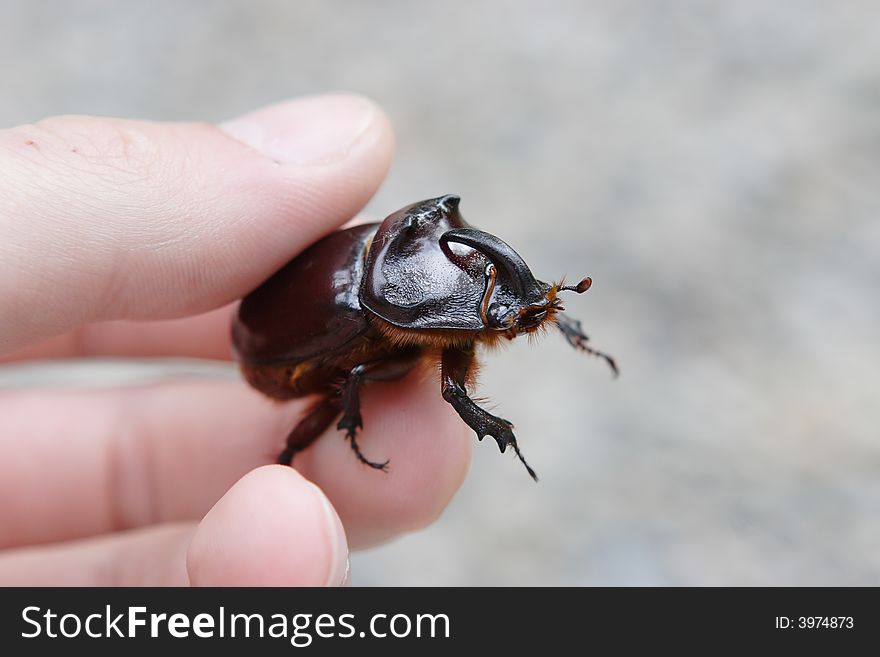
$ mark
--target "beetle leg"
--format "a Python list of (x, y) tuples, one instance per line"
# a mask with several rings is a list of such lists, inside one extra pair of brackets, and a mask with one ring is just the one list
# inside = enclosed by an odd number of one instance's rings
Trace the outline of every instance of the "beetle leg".
[(366, 381), (385, 381), (399, 379), (412, 369), (421, 355), (421, 350), (413, 349), (382, 359), (358, 365), (351, 370), (342, 387), (340, 400), (343, 413), (337, 425), (337, 430), (345, 430), (352, 449), (361, 462), (374, 468), (386, 470), (389, 462), (380, 463), (372, 462), (365, 458), (361, 452), (356, 440), (357, 429), (362, 428), (363, 424), (360, 412), (360, 399), (359, 390), (361, 385)]
[(360, 410), (359, 387), (365, 378), (366, 370), (366, 365), (359, 365), (352, 369), (342, 389), (341, 396), (341, 402), (343, 410), (343, 414), (336, 426), (337, 430), (345, 430), (351, 447), (360, 462), (376, 469), (387, 470), (389, 460), (379, 463), (368, 460), (361, 452), (356, 439), (357, 429), (363, 426)]
[(582, 330), (580, 321), (569, 317), (558, 311), (555, 316), (555, 321), (557, 326), (571, 345), (576, 348), (585, 352), (602, 358), (607, 362), (616, 378), (619, 373), (615, 360), (607, 354), (592, 348), (586, 344), (589, 339)]
[(474, 359), (474, 349), (446, 348), (442, 353), (441, 379), (443, 399), (450, 403), (465, 423), (475, 431), (479, 440), (490, 434), (496, 441), (502, 454), (510, 445), (533, 479), (537, 481), (536, 473), (526, 462), (519, 449), (513, 431), (513, 425), (508, 420), (492, 415), (480, 407), (468, 396), (466, 385), (468, 374)]
[(333, 396), (323, 398), (313, 406), (288, 435), (285, 448), (278, 457), (277, 462), (284, 465), (290, 465), (296, 453), (306, 448), (326, 430), (338, 415), (341, 409), (339, 398)]

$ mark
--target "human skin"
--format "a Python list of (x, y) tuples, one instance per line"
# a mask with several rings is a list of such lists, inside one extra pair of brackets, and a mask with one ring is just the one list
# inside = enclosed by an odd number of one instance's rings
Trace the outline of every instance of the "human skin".
[[(348, 578), (348, 550), (377, 544), (435, 521), (462, 482), (470, 462), (471, 434), (441, 397), (434, 374), (418, 370), (400, 382), (369, 385), (363, 393), (364, 429), (358, 441), (366, 454), (392, 461), (388, 474), (359, 465), (341, 433), (332, 430), (296, 458), (294, 468), (271, 464), (309, 400), (278, 404), (235, 380), (179, 379), (144, 386), (3, 390), (0, 399), (0, 585), (340, 585)], [(393, 148), (392, 130), (383, 111), (364, 97), (338, 95), (286, 101), (221, 124), (161, 123), (75, 116), (55, 117), (0, 132), (0, 362), (97, 356), (230, 358), (229, 325), (235, 302), (314, 241), (354, 217), (385, 177)]]

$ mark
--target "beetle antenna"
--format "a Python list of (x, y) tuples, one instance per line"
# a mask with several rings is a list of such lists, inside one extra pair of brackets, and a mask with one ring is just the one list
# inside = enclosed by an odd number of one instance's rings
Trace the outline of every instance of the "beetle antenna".
[(574, 291), (580, 294), (585, 293), (591, 286), (593, 280), (589, 277), (585, 277), (575, 286), (562, 286), (558, 287), (558, 291)]

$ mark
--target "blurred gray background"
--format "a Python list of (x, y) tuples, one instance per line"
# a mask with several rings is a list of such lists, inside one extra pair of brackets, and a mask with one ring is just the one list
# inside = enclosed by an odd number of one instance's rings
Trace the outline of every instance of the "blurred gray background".
[(880, 585), (880, 222), (880, 5), (874, 2), (744, 1), (443, 2), (269, 1), (36, 2), (1, 0), (0, 5), (0, 125), (7, 126), (65, 112), (161, 119), (219, 120), (289, 96), (347, 89), (367, 94), (386, 107), (397, 131), (398, 151), (389, 179), (367, 210), (378, 217), (409, 202), (447, 192), (459, 193), (466, 218), (514, 244), (541, 277), (592, 275), (592, 291), (566, 304), (583, 322), (595, 345), (617, 356), (623, 375), (613, 382), (602, 362), (573, 352), (554, 334), (535, 347), (524, 341), (488, 358), (480, 386), (501, 414), (515, 419), (521, 446), (543, 479), (535, 486), (509, 454), (502, 458), (491, 440), (477, 445), (472, 471), (462, 490), (436, 526), (352, 557), (354, 584), (567, 585)]

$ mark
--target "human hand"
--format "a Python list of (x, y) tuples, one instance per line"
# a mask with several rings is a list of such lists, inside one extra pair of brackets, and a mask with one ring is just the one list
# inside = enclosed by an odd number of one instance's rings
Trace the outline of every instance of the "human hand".
[[(375, 544), (434, 521), (462, 482), (470, 459), (471, 435), (439, 394), (439, 383), (413, 374), (400, 382), (371, 385), (363, 391), (364, 451), (392, 460), (387, 475), (359, 465), (340, 432), (332, 430), (296, 458), (295, 469), (271, 464), (308, 402), (276, 404), (235, 380), (174, 380), (146, 386), (105, 389), (7, 390), (0, 398), (0, 584), (73, 585), (336, 585), (346, 577), (348, 549)], [(386, 116), (373, 104), (358, 97), (334, 96), (284, 102), (217, 126), (60, 116), (0, 132), (0, 350), (5, 361), (102, 355), (228, 358), (231, 305), (309, 244), (352, 217), (373, 194), (389, 166), (393, 139)]]

